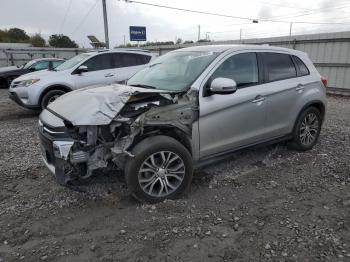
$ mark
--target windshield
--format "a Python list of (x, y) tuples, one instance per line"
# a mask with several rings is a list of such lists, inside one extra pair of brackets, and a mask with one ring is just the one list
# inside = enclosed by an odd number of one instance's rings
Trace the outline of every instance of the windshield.
[(60, 65), (55, 68), (54, 70), (56, 71), (60, 71), (69, 69), (73, 67), (85, 59), (90, 56), (90, 54), (84, 53), (82, 54), (80, 54), (66, 61)]
[(27, 69), (35, 63), (38, 62), (36, 60), (32, 60), (28, 62), (23, 65), (23, 69)]
[(128, 80), (127, 84), (133, 86), (138, 86), (147, 88), (151, 88), (174, 91), (181, 91), (189, 88), (190, 86), (210, 63), (217, 57), (218, 53), (198, 51), (176, 51), (163, 55), (149, 64), (149, 66), (140, 71)]

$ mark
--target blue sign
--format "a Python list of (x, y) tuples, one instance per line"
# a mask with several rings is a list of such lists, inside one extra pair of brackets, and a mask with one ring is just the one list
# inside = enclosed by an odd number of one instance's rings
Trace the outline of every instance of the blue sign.
[(146, 27), (138, 26), (131, 26), (129, 27), (130, 33), (130, 41), (146, 41)]

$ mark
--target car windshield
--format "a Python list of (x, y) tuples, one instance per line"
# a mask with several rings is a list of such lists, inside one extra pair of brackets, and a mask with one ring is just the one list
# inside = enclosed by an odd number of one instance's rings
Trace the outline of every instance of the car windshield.
[(60, 65), (55, 68), (54, 70), (57, 71), (61, 71), (69, 69), (73, 67), (90, 56), (90, 54), (84, 53), (82, 54), (80, 54), (66, 61)]
[(127, 85), (165, 90), (176, 91), (183, 91), (189, 88), (190, 86), (210, 63), (217, 57), (218, 53), (204, 51), (176, 51), (164, 55), (153, 61), (145, 68), (137, 73), (127, 81)]
[(32, 60), (28, 62), (23, 65), (23, 69), (27, 69), (35, 63), (38, 62), (36, 60)]

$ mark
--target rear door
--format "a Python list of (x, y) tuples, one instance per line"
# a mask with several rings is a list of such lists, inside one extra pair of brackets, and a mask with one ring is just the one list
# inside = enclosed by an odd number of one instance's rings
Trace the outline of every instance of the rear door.
[(291, 55), (285, 53), (265, 52), (260, 54), (262, 55), (264, 66), (264, 73), (265, 83), (263, 87), (266, 91), (265, 95), (266, 97), (266, 107), (267, 113), (266, 126), (269, 137), (272, 138), (287, 134), (289, 132), (290, 122), (292, 118), (295, 115), (294, 110), (298, 97), (303, 90), (301, 89), (297, 80), (297, 70)]
[[(253, 52), (249, 52), (229, 56), (217, 67), (212, 75), (206, 81), (204, 88), (204, 94), (200, 96), (199, 102), (200, 106), (199, 128), (200, 132), (200, 158), (204, 158), (258, 142), (265, 138), (266, 107), (264, 93), (260, 83), (261, 76), (259, 73), (257, 55)], [(222, 95), (217, 94), (209, 95), (205, 94), (205, 89), (209, 88), (211, 81), (218, 77), (230, 78), (236, 81), (238, 89), (235, 93)]]
[(88, 66), (88, 71), (80, 74), (74, 74), (75, 81), (75, 87), (80, 88), (92, 85), (103, 84), (111, 84), (116, 82), (116, 70), (113, 65), (112, 54), (110, 53), (103, 54), (99, 54), (92, 57), (81, 65)]
[(137, 72), (143, 68), (144, 68), (146, 64), (148, 64), (152, 56), (139, 54), (129, 53), (113, 53), (113, 57), (116, 69), (116, 80), (117, 82), (121, 82), (127, 80)]

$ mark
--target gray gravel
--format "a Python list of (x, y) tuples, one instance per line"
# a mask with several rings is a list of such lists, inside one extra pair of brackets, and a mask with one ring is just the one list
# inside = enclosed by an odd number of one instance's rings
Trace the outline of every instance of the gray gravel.
[(197, 172), (188, 196), (176, 201), (168, 201), (155, 205), (141, 205), (133, 200), (116, 174), (100, 174), (80, 187), (83, 192), (74, 191), (57, 185), (40, 160), (39, 146), (36, 131), (38, 113), (22, 109), (7, 99), (7, 90), (0, 90), (0, 175), (0, 261), (216, 261), (350, 261), (350, 99), (329, 96), (329, 108), (326, 121), (318, 144), (313, 150), (303, 153), (288, 150), (284, 144), (255, 148), (236, 153), (228, 159)]

